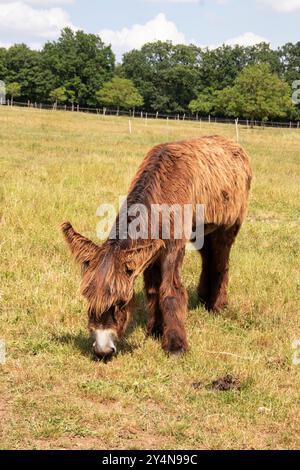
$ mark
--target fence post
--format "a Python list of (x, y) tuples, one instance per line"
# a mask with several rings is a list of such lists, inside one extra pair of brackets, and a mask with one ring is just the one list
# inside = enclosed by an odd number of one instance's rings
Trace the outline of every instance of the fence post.
[(235, 119), (236, 135), (236, 141), (239, 142), (239, 131), (238, 126), (239, 118), (237, 118)]
[(158, 110), (156, 113), (156, 119), (158, 119)]
[(132, 128), (131, 121), (129, 118), (129, 133), (132, 134)]
[(77, 112), (79, 112), (79, 108), (80, 110), (79, 105), (79, 104), (77, 104)]
[(298, 120), (297, 125), (298, 130), (300, 126), (300, 122)]

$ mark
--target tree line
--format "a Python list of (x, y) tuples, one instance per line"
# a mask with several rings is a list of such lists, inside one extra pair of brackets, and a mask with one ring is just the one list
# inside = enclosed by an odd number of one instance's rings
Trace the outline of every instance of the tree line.
[(273, 119), (300, 119), (300, 105), (292, 103), (293, 83), (300, 79), (300, 42), (295, 44), (289, 43), (275, 50), (265, 43), (249, 47), (223, 45), (215, 49), (200, 48), (194, 45), (174, 45), (169, 42), (146, 43), (140, 50), (133, 50), (123, 55), (121, 64), (116, 63), (116, 59), (110, 45), (106, 45), (99, 36), (65, 28), (57, 41), (47, 42), (40, 51), (32, 50), (25, 44), (17, 44), (7, 49), (0, 47), (0, 80), (5, 81), (7, 94), (10, 99), (24, 101), (61, 103), (92, 107), (105, 106), (124, 109), (142, 109), (149, 112), (158, 112), (168, 114), (189, 113), (264, 120)]

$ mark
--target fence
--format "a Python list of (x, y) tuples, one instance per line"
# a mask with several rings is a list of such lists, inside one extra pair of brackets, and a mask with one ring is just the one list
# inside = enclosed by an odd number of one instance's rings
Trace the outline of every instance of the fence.
[(258, 127), (289, 128), (300, 129), (300, 122), (298, 121), (281, 122), (267, 121), (254, 121), (237, 119), (233, 119), (211, 116), (190, 115), (185, 113), (172, 115), (170, 114), (160, 114), (159, 112), (153, 113), (154, 112), (117, 110), (106, 108), (97, 108), (81, 107), (78, 105), (67, 106), (67, 105), (33, 103), (29, 101), (27, 103), (21, 102), (11, 102), (8, 99), (6, 103), (8, 106), (12, 105), (22, 107), (29, 107), (31, 108), (60, 111), (89, 113), (106, 116), (126, 116), (130, 118), (155, 119), (160, 119), (178, 121), (188, 121), (225, 124), (237, 124), (248, 127)]

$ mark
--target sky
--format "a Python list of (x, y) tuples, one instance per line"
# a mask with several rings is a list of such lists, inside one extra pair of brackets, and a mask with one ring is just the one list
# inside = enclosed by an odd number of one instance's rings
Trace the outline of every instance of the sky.
[(47, 41), (56, 39), (61, 29), (66, 26), (76, 29), (81, 29), (87, 32), (99, 34), (105, 42), (111, 44), (119, 61), (123, 53), (134, 48), (139, 48), (146, 42), (157, 40), (170, 40), (175, 44), (182, 43), (186, 44), (193, 43), (200, 46), (215, 47), (224, 43), (229, 44), (251, 45), (264, 41), (268, 42), (275, 48), (287, 42), (300, 42), (300, 0), (0, 0), (0, 46), (8, 47), (12, 44), (23, 42), (38, 50)]

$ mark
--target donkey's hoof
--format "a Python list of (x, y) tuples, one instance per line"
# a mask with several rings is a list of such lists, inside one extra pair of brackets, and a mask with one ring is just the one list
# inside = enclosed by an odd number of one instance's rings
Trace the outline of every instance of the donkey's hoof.
[(179, 356), (182, 355), (187, 352), (188, 348), (186, 337), (174, 330), (169, 332), (163, 336), (163, 349), (168, 353), (175, 356)]
[(227, 308), (228, 304), (228, 302), (224, 302), (226, 301), (222, 302), (218, 302), (210, 303), (207, 307), (208, 312), (209, 312), (214, 315), (216, 315), (220, 314)]

